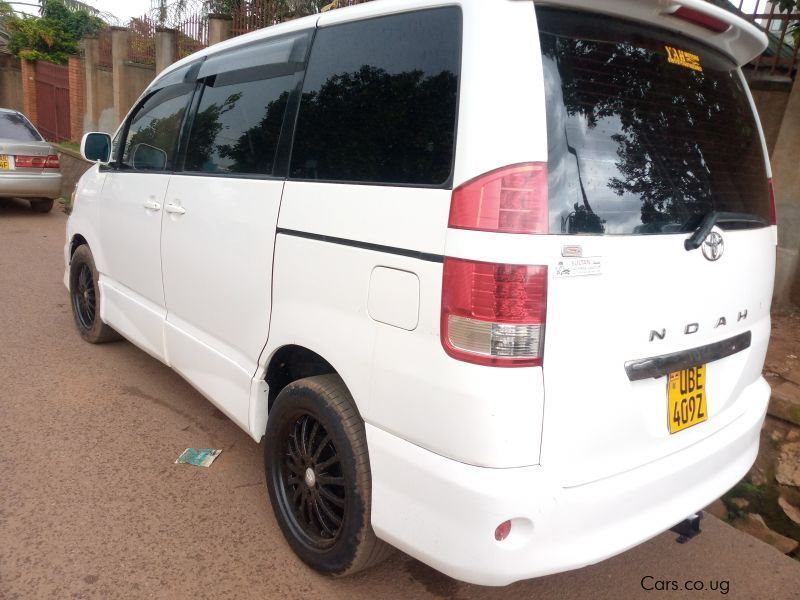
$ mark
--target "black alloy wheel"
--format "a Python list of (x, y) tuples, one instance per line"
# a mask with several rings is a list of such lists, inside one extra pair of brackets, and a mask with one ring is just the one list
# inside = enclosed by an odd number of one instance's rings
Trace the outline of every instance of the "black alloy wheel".
[(293, 424), (288, 424), (284, 447), (284, 466), (280, 475), (282, 493), (291, 507), (297, 533), (310, 547), (320, 549), (331, 547), (341, 534), (345, 513), (347, 493), (339, 455), (326, 429), (314, 416), (308, 413), (298, 413)]
[(265, 470), (270, 501), (277, 521), (289, 545), (306, 564), (323, 573), (336, 576), (349, 575), (378, 563), (390, 554), (393, 549), (375, 536), (371, 523), (372, 481), (364, 423), (344, 382), (336, 373), (298, 379), (281, 390), (269, 412), (264, 446)]
[(76, 316), (81, 326), (88, 330), (93, 327), (96, 314), (96, 295), (92, 272), (89, 264), (83, 263), (79, 268), (77, 278), (77, 286), (72, 290), (73, 298), (73, 302), (76, 312)]
[(91, 343), (102, 343), (120, 339), (119, 334), (101, 320), (101, 307), (102, 300), (101, 291), (98, 285), (98, 274), (91, 251), (88, 246), (84, 244), (75, 249), (70, 261), (69, 270), (69, 287), (72, 310), (77, 328), (82, 338)]

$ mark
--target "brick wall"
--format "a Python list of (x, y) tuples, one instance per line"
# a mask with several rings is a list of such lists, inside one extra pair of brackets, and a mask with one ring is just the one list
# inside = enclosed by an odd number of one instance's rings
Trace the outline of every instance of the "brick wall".
[(21, 60), (22, 85), (23, 101), (23, 112), (35, 126), (38, 126), (37, 97), (35, 67), (35, 63), (25, 60)]
[(69, 93), (70, 113), (70, 136), (72, 141), (79, 142), (83, 134), (83, 130), (85, 103), (84, 66), (83, 61), (80, 57), (72, 56), (68, 59)]

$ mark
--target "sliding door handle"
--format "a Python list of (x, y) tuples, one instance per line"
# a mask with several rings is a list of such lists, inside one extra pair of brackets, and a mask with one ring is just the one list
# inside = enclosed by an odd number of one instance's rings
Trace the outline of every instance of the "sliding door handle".
[(165, 206), (165, 211), (173, 214), (182, 215), (186, 212), (185, 208), (175, 204), (170, 203)]

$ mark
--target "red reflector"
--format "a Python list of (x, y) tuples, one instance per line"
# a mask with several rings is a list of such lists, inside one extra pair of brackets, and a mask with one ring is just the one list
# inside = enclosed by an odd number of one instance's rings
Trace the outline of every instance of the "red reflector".
[(773, 180), (771, 178), (768, 180), (768, 184), (770, 199), (770, 221), (771, 225), (777, 225), (777, 215), (775, 197)]
[(539, 266), (486, 263), (446, 257), (444, 261), (441, 325), (440, 332), (443, 346), (448, 355), (463, 361), (490, 366), (541, 366), (547, 292), (547, 266)]
[(15, 155), (15, 166), (18, 168), (44, 168), (46, 161), (46, 157), (40, 156)]
[(512, 524), (510, 520), (508, 520), (498, 525), (494, 533), (496, 541), (502, 541), (507, 538), (511, 531)]
[(60, 168), (60, 164), (58, 155), (49, 155), (46, 159), (44, 166), (44, 168), (52, 169), (56, 169)]
[(475, 230), (508, 233), (539, 234), (548, 232), (548, 180), (546, 163), (525, 163), (502, 168), (492, 171), (463, 184), (454, 190), (452, 195), (448, 227)]
[(727, 23), (700, 11), (685, 7), (679, 7), (672, 15), (681, 19), (717, 33), (722, 33), (728, 30), (731, 26)]

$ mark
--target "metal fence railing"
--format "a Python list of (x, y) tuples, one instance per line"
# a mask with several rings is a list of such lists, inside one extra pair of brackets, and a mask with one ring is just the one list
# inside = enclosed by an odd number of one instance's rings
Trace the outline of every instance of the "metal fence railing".
[[(232, 13), (232, 35), (236, 36), (282, 22), (310, 14), (309, 10), (296, 8), (297, 3), (289, 3), (276, 0), (244, 0), (236, 5)], [(334, 0), (320, 9), (324, 11), (363, 3), (370, 0)]]
[(200, 12), (189, 15), (178, 23), (176, 28), (178, 32), (177, 37), (177, 53), (179, 59), (189, 55), (207, 46), (208, 44), (208, 21), (205, 15)]
[(135, 63), (147, 65), (155, 65), (155, 23), (147, 14), (140, 17), (131, 19), (129, 26), (130, 32), (128, 48), (128, 60)]
[(761, 29), (767, 33), (769, 40), (768, 46), (764, 53), (751, 63), (750, 76), (787, 77), (792, 78), (798, 67), (798, 57), (800, 50), (800, 12), (796, 11), (789, 13), (781, 12), (777, 2), (773, 0), (754, 0), (731, 0), (734, 9)]

